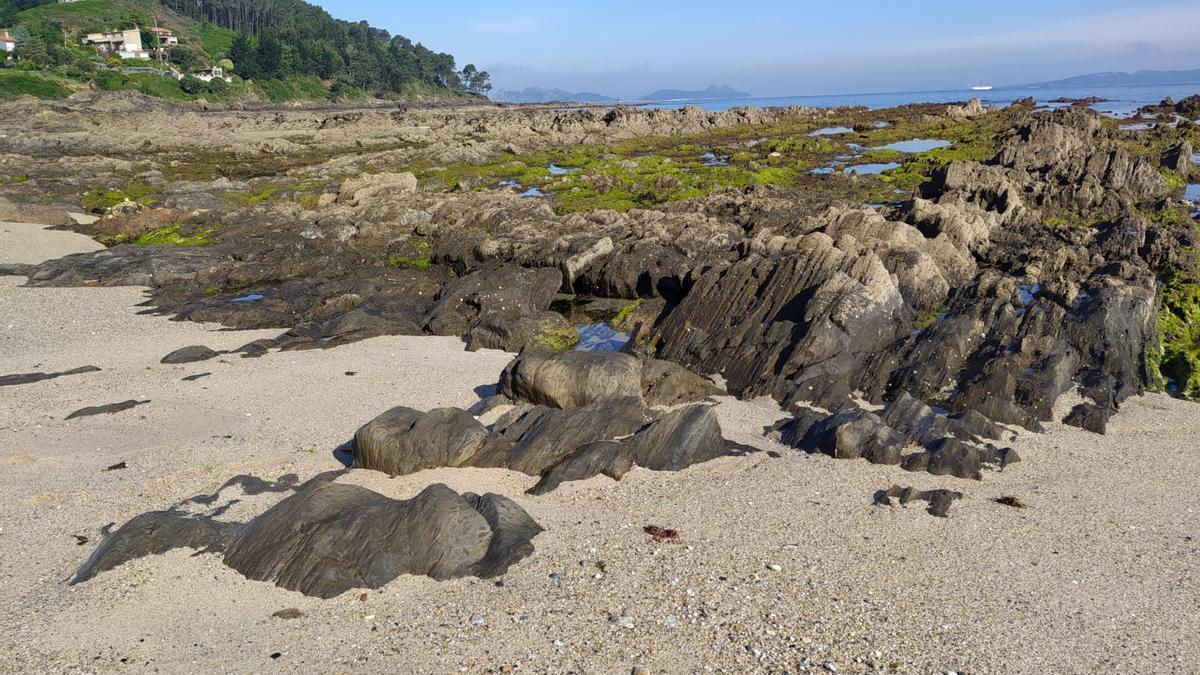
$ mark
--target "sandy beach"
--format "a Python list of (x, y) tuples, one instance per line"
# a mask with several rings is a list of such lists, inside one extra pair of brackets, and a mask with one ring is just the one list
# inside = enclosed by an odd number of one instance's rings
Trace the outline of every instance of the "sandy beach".
[[(431, 483), (508, 495), (546, 528), (534, 541), (536, 552), (498, 581), (470, 578), (445, 582), (406, 575), (379, 589), (320, 600), (244, 578), (214, 557), (181, 550), (140, 559), (74, 587), (65, 583), (94, 548), (101, 527), (214, 490), (235, 474), (309, 476), (342, 466), (333, 452), (362, 424), (392, 405), (468, 407), (488, 392), (511, 355), (494, 350), (466, 353), (459, 338), (377, 337), (332, 349), (276, 352), (255, 360), (231, 356), (183, 366), (159, 364), (162, 355), (190, 343), (229, 349), (279, 331), (234, 331), (142, 313), (140, 288), (25, 288), (20, 277), (0, 277), (0, 374), (59, 371), (93, 364), (99, 371), (0, 389), (0, 570), (2, 671), (189, 671), (624, 672), (767, 671), (906, 672), (1195, 672), (1200, 662), (1200, 581), (1197, 576), (1197, 407), (1159, 394), (1130, 399), (1102, 436), (1053, 423), (1044, 434), (1021, 432), (1014, 444), (1024, 461), (976, 482), (800, 453), (764, 439), (763, 428), (783, 415), (770, 400), (719, 402), (724, 435), (762, 450), (668, 474), (636, 469), (619, 482), (602, 477), (567, 484), (542, 498), (523, 494), (537, 479), (506, 470), (440, 469), (394, 478), (359, 469), (339, 478), (397, 498), (409, 498)], [(88, 238), (32, 225), (0, 224), (0, 262), (34, 262), (99, 247)], [(905, 508), (872, 505), (872, 495), (893, 485), (963, 491), (946, 519), (930, 517), (919, 502)], [(130, 399), (150, 401), (129, 411), (64, 421), (74, 409)], [(266, 509), (278, 495), (248, 496), (227, 514), (240, 520)], [(651, 524), (680, 530), (682, 544), (656, 543), (641, 530)], [(1026, 509), (995, 503), (1001, 496), (1018, 497)], [(273, 612), (299, 608), (300, 619), (275, 618)]]

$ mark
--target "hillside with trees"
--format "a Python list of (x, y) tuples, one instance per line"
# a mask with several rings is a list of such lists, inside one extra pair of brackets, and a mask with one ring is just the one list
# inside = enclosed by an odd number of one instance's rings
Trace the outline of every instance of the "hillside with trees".
[[(41, 69), (42, 75), (70, 87), (70, 80), (91, 80), (101, 88), (131, 88), (180, 100), (202, 96), (212, 100), (259, 96), (273, 100), (331, 97), (483, 96), (491, 87), (487, 73), (470, 64), (458, 70), (454, 57), (365, 23), (338, 20), (321, 8), (299, 0), (83, 0), (62, 4), (49, 0), (0, 0), (0, 27), (9, 27), (18, 41), (17, 69)], [(142, 29), (145, 44), (158, 44), (148, 28), (155, 26), (171, 29), (181, 44), (164, 49), (157, 65), (174, 71), (181, 86), (178, 96), (166, 85), (128, 76), (128, 63), (116, 63), (80, 46), (80, 37), (89, 32), (126, 29), (135, 25)], [(202, 87), (177, 76), (203, 67), (222, 65), (235, 81)], [(121, 73), (98, 73), (113, 68)]]

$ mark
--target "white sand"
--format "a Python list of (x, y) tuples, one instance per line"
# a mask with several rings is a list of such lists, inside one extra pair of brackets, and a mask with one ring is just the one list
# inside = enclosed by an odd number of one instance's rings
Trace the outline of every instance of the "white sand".
[[(1016, 446), (1024, 461), (979, 483), (804, 455), (763, 441), (760, 430), (780, 415), (771, 403), (723, 401), (718, 412), (728, 437), (785, 453), (718, 460), (676, 474), (637, 470), (618, 483), (604, 478), (568, 484), (544, 498), (523, 495), (535, 479), (500, 470), (437, 470), (395, 479), (360, 470), (345, 479), (396, 497), (409, 497), (433, 481), (458, 489), (499, 492), (517, 500), (548, 530), (534, 540), (537, 552), (508, 573), (502, 587), (475, 578), (446, 582), (404, 576), (360, 601), (356, 591), (325, 602), (240, 577), (213, 557), (181, 551), (134, 561), (77, 587), (64, 582), (93, 550), (99, 527), (212, 490), (235, 474), (310, 476), (340, 466), (331, 453), (361, 424), (389, 406), (469, 406), (496, 377), (510, 355), (464, 352), (459, 340), (443, 338), (377, 338), (329, 350), (274, 353), (260, 359), (227, 358), (182, 366), (159, 365), (160, 356), (189, 343), (227, 349), (279, 331), (221, 331), (217, 327), (138, 315), (144, 292), (133, 288), (32, 289), (0, 276), (0, 375), (98, 365), (103, 371), (0, 389), (0, 653), (0, 670), (312, 671), (479, 672), (507, 666), (525, 672), (627, 672), (640, 664), (653, 672), (791, 670), (834, 664), (840, 673), (892, 668), (912, 672), (1200, 671), (1200, 585), (1197, 578), (1200, 407), (1158, 395), (1128, 402), (1104, 438), (1054, 424), (1047, 434), (1023, 434)], [(85, 237), (0, 223), (0, 262), (30, 262), (96, 247)], [(919, 509), (871, 507), (872, 493), (893, 484), (953, 488), (966, 493), (944, 520)], [(62, 421), (74, 409), (133, 398), (152, 402), (118, 414)], [(681, 529), (686, 545), (657, 545), (640, 531), (647, 523)], [(238, 519), (268, 506), (274, 496), (248, 499)], [(1030, 505), (1021, 511), (989, 501), (1013, 494)], [(286, 621), (270, 615), (290, 606), (306, 616)], [(611, 623), (610, 615), (628, 616), (634, 628)], [(202, 371), (213, 375), (191, 383), (180, 378)], [(128, 470), (101, 471), (122, 460)]]

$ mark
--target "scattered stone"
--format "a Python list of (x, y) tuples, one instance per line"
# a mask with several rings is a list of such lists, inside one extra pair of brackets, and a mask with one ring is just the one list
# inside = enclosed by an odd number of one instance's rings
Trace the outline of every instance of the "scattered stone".
[(471, 614), (468, 620), (471, 625), (484, 625), (485, 621), (482, 615), (476, 614)]
[(938, 517), (947, 517), (949, 509), (954, 500), (962, 499), (962, 493), (945, 489), (939, 489), (923, 491), (910, 487), (893, 486), (887, 490), (881, 490), (875, 494), (875, 505), (893, 506), (892, 499), (897, 499), (901, 505), (907, 505), (910, 501), (920, 500), (928, 502), (929, 506), (926, 512)]
[(273, 613), (272, 617), (288, 620), (303, 618), (304, 614), (300, 609), (294, 607), (282, 609)]
[(992, 499), (993, 502), (1003, 505), (1020, 509), (1026, 508), (1026, 504), (1018, 498), (1014, 496), (1003, 496)]
[(643, 528), (645, 533), (649, 535), (656, 541), (662, 543), (678, 544), (683, 542), (680, 534), (677, 530), (664, 528), (654, 525), (648, 525)]
[(195, 381), (201, 379), (205, 377), (211, 376), (212, 373), (208, 372), (203, 372), (205, 373), (200, 373), (186, 376), (182, 378), (182, 381)]
[(76, 541), (76, 544), (81, 546), (88, 543), (89, 539), (87, 536), (79, 535), (73, 535)]
[(774, 563), (770, 563), (766, 565), (767, 569), (773, 571), (778, 572), (782, 571), (782, 566), (778, 564)]
[(122, 470), (127, 468), (127, 464), (124, 460), (115, 464), (109, 466), (101, 471), (109, 472), (108, 471)]
[(624, 615), (609, 615), (609, 622), (620, 626), (627, 629), (634, 629), (635, 624), (632, 618)]

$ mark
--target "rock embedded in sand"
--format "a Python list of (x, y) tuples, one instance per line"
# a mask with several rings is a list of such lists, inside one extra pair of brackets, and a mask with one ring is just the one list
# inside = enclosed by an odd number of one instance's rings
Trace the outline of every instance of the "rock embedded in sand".
[(402, 475), (429, 468), (462, 466), (478, 453), (489, 440), (489, 431), (467, 412), (459, 409), (445, 408), (423, 413), (407, 407), (396, 407), (380, 415), (359, 429), (354, 438), (354, 463), (356, 467), (374, 469), (393, 475)]
[(514, 359), (504, 370), (499, 385), (499, 393), (515, 400), (522, 400), (566, 410), (580, 407), (595, 402), (629, 397), (641, 400), (642, 394), (642, 363), (634, 357), (622, 354), (591, 352), (569, 352), (554, 354), (531, 352)]
[[(530, 494), (545, 494), (567, 481), (580, 480), (602, 474), (618, 480), (634, 466), (675, 471), (728, 454), (735, 446), (723, 438), (715, 413), (708, 405), (687, 405), (664, 413), (649, 408), (642, 398), (643, 362), (625, 354), (573, 352), (554, 354), (525, 352), (511, 362), (502, 375), (496, 399), (517, 404), (494, 422), (490, 430), (464, 410), (440, 409), (424, 413), (405, 407), (392, 408), (358, 429), (353, 442), (354, 466), (397, 475), (435, 467), (500, 467), (540, 477)], [(712, 392), (712, 386), (672, 364), (655, 366), (661, 377), (652, 377), (651, 385), (669, 404)]]
[(163, 364), (184, 364), (208, 360), (217, 357), (222, 353), (201, 345), (195, 345), (183, 347), (171, 352), (163, 357), (160, 362)]
[(929, 505), (927, 511), (932, 515), (939, 517), (947, 517), (949, 509), (953, 501), (963, 498), (961, 492), (944, 489), (937, 489), (925, 491), (910, 487), (893, 486), (888, 489), (877, 492), (875, 496), (875, 503), (879, 505), (892, 506), (892, 499), (896, 499), (903, 506), (913, 501), (926, 501)]
[(440, 484), (431, 485), (409, 500), (392, 499), (362, 487), (334, 482), (335, 474), (323, 474), (296, 488), (294, 493), (245, 524), (215, 520), (222, 507), (208, 517), (177, 509), (142, 514), (106, 536), (72, 581), (77, 584), (133, 559), (182, 547), (222, 554), (225, 563), (251, 580), (267, 581), (314, 597), (331, 598), (353, 588), (379, 588), (401, 574), (424, 574), (440, 580), (465, 576), (495, 577), (534, 551), (531, 541), (542, 529), (517, 504), (499, 495), (459, 494)]
[(926, 471), (935, 475), (945, 475), (980, 480), (984, 466), (1001, 469), (1020, 460), (1015, 450), (1008, 448), (999, 449), (987, 441), (999, 437), (1002, 429), (974, 411), (951, 415), (937, 412), (901, 391), (896, 397), (877, 413), (853, 406), (828, 416), (813, 412), (802, 412), (775, 425), (782, 443), (810, 452), (817, 452), (839, 459), (863, 459), (876, 464), (899, 465), (907, 471)]

